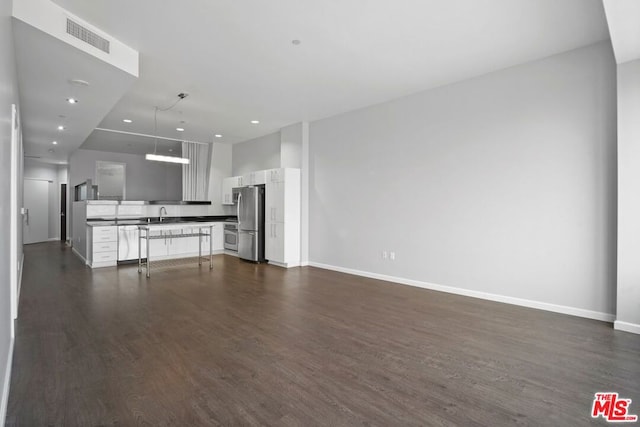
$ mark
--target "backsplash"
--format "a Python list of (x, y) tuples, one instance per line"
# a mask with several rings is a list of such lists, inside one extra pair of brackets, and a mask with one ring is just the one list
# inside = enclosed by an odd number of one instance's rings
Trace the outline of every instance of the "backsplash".
[(160, 216), (160, 210), (163, 206), (166, 210), (166, 217), (191, 216), (234, 215), (236, 212), (234, 206), (209, 205), (176, 205), (168, 204), (164, 205), (156, 204), (151, 205), (142, 203), (138, 204), (128, 201), (124, 204), (112, 201), (89, 201), (87, 204), (87, 218), (125, 218), (156, 217)]

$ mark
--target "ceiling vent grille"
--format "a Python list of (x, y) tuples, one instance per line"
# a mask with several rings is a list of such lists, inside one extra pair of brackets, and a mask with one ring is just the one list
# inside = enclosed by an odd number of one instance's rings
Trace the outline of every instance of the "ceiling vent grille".
[(71, 20), (67, 18), (67, 33), (72, 36), (89, 44), (101, 50), (106, 53), (110, 53), (110, 41), (102, 37), (90, 30)]

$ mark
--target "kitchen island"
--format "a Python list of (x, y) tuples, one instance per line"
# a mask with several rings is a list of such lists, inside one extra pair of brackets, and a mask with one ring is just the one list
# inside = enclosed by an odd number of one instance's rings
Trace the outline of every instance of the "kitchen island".
[[(208, 243), (208, 248), (209, 268), (212, 269), (213, 241), (213, 231), (214, 223), (196, 222), (179, 222), (170, 223), (166, 222), (160, 222), (153, 224), (138, 225), (138, 273), (141, 273), (144, 264), (146, 272), (146, 277), (150, 278), (151, 268), (151, 257), (150, 253), (151, 241), (161, 239), (173, 241), (173, 239), (185, 239), (194, 240), (197, 236), (198, 256), (198, 264), (202, 265), (202, 251), (203, 237)], [(143, 240), (146, 248), (145, 260), (143, 262)], [(178, 255), (172, 258), (179, 258)]]

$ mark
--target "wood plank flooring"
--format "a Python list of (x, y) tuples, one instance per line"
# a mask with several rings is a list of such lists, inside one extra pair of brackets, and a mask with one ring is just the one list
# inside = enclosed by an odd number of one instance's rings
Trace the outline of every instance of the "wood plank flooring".
[(215, 256), (213, 271), (206, 266), (155, 270), (150, 280), (137, 273), (137, 266), (91, 270), (60, 243), (27, 245), (7, 420), (8, 426), (184, 426), (215, 425), (334, 426), (369, 425), (390, 426), (607, 425), (602, 419), (592, 420), (589, 413), (595, 391), (615, 391), (632, 400), (631, 413), (640, 414), (640, 336), (617, 331), (606, 323), (420, 289), (313, 268), (284, 269), (267, 265), (253, 265), (228, 256)]

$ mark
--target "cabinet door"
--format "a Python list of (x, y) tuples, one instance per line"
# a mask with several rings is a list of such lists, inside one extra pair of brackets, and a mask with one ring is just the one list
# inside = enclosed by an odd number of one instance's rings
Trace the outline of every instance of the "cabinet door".
[(112, 242), (117, 242), (117, 226), (97, 226), (93, 228), (93, 243)]
[(275, 222), (284, 222), (284, 196), (285, 198), (284, 190), (284, 182), (273, 182), (269, 181), (266, 186), (265, 205), (265, 220)]
[(267, 222), (265, 225), (265, 256), (268, 260), (278, 262), (284, 262), (284, 223)]
[(213, 229), (213, 250), (216, 251), (223, 251), (224, 249), (224, 228), (223, 224), (216, 224)]
[[(149, 256), (153, 262), (154, 257), (164, 257), (168, 255), (168, 246), (169, 242), (168, 239), (155, 239), (149, 241)], [(141, 254), (144, 259), (147, 255), (146, 250)]]
[(232, 191), (233, 185), (236, 181), (236, 177), (229, 177), (231, 178), (227, 178), (223, 179), (222, 188), (222, 204), (232, 204)]
[(284, 169), (280, 168), (278, 169), (272, 169), (268, 171), (267, 181), (272, 182), (283, 182), (284, 180)]
[(259, 171), (253, 172), (253, 185), (261, 185), (266, 184), (267, 180), (267, 172), (266, 170), (263, 170)]

